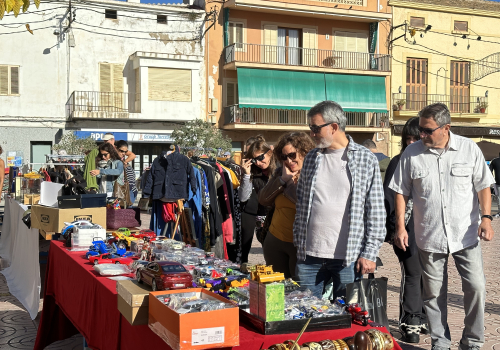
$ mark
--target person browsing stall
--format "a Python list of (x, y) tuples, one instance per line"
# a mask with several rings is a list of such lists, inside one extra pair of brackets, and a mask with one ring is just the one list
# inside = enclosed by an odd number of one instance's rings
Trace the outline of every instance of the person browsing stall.
[(305, 155), (314, 148), (314, 142), (305, 132), (292, 132), (284, 134), (280, 137), (274, 149), (274, 156), (281, 161), (281, 167), (277, 169), (267, 184), (259, 193), (259, 203), (264, 206), (274, 206), (271, 222), (263, 244), (264, 257), (267, 265), (272, 265), (275, 271), (284, 273), (285, 278), (294, 278), (297, 259), (297, 252), (293, 242), (293, 224), (296, 212), (296, 189)]
[(124, 165), (114, 146), (110, 143), (104, 143), (99, 146), (99, 154), (96, 160), (97, 164), (96, 165), (98, 169), (92, 170), (90, 171), (90, 175), (98, 178), (100, 193), (106, 193), (108, 197), (112, 197), (115, 181), (122, 185), (124, 184)]
[[(124, 156), (126, 157), (123, 161), (125, 165), (126, 166), (136, 158), (136, 155), (131, 151), (127, 149), (127, 151)], [(113, 134), (111, 133), (106, 133), (105, 135), (104, 133), (102, 140), (106, 142), (111, 144), (116, 147), (115, 142), (115, 138)]]
[(461, 278), (464, 295), (465, 325), (459, 347), (463, 350), (479, 349), (484, 343), (485, 280), (480, 240), (491, 241), (494, 234), (491, 223), (491, 196), (490, 187), (494, 180), (487, 166), (481, 151), (473, 140), (453, 134), (450, 130), (451, 126), (450, 110), (443, 103), (436, 103), (425, 107), (419, 113), (419, 128), (421, 140), (409, 145), (401, 157), (389, 187), (396, 192), (395, 202), (396, 232), (395, 244), (405, 252), (409, 247), (409, 237), (405, 223), (405, 214), (409, 196), (413, 198), (413, 208), (415, 236), (422, 271), (423, 289), (423, 299), (429, 325), (433, 350), (444, 350), (451, 348), (451, 338), (447, 318), (448, 262), (451, 253)]
[[(136, 179), (135, 172), (131, 165), (124, 162), (124, 165), (128, 183), (129, 183), (130, 197), (131, 203), (134, 203), (136, 198), (138, 194), (138, 190), (136, 184)], [(115, 147), (123, 162), (125, 157), (128, 152), (128, 144), (125, 140), (121, 140), (116, 142)]]
[(374, 272), (378, 253), (386, 235), (384, 197), (378, 161), (375, 155), (367, 149), (354, 142), (350, 136), (345, 134), (346, 117), (341, 106), (334, 101), (323, 101), (310, 109), (307, 114), (311, 135), (317, 147), (306, 155), (297, 187), (297, 198), (295, 222), (293, 228), (294, 244), (297, 249), (297, 260), (296, 276), (301, 287), (310, 289), (315, 296), (321, 299), (325, 286), (333, 278), (333, 297), (345, 296), (346, 284), (351, 283), (360, 278), (362, 274)]

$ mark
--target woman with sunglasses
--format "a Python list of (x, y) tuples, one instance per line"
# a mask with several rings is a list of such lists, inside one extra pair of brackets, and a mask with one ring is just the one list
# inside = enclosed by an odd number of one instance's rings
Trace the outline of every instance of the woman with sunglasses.
[[(130, 159), (125, 157), (128, 155), (126, 154), (131, 153), (128, 148), (128, 143), (123, 140), (115, 142), (115, 146), (119, 156), (124, 164), (125, 171), (130, 191), (130, 197), (131, 203), (134, 203), (136, 198), (138, 194), (138, 190), (136, 186), (136, 179), (135, 172), (131, 165), (126, 160)], [(135, 154), (134, 157), (135, 159)]]
[(274, 154), (282, 163), (268, 183), (259, 193), (259, 203), (264, 206), (274, 206), (274, 211), (270, 225), (263, 244), (264, 257), (267, 265), (273, 265), (274, 271), (285, 273), (285, 278), (294, 278), (297, 259), (297, 253), (293, 241), (293, 227), (296, 211), (296, 192), (297, 184), (306, 154), (316, 147), (314, 143), (306, 132), (293, 132), (282, 135), (274, 149)]
[[(272, 150), (263, 137), (259, 135), (255, 139), (247, 148), (246, 156), (242, 161), (242, 166), (244, 173), (238, 192), (242, 208), (241, 223), (241, 263), (248, 263), (248, 257), (251, 247), (256, 227), (260, 227), (267, 214), (268, 208), (258, 204), (258, 193), (267, 183), (276, 166)], [(236, 261), (236, 250), (232, 249), (228, 251), (230, 260)]]
[(386, 241), (393, 245), (394, 252), (397, 256), (401, 266), (400, 306), (399, 327), (403, 335), (403, 341), (410, 343), (419, 343), (419, 333), (427, 334), (427, 328), (426, 321), (421, 294), (422, 286), (421, 276), (422, 270), (421, 270), (415, 236), (413, 216), (413, 204), (411, 198), (408, 203), (405, 216), (406, 228), (408, 235), (408, 241), (409, 247), (404, 251), (393, 244), (395, 232), (395, 214), (394, 209), (395, 192), (389, 186), (401, 156), (407, 147), (411, 144), (420, 140), (419, 117), (413, 117), (408, 120), (403, 128), (401, 142), (402, 147), (401, 152), (392, 159), (387, 168), (384, 181), (385, 205), (388, 217), (387, 220), (387, 234)]
[(115, 182), (118, 181), (119, 185), (124, 185), (124, 165), (114, 146), (109, 143), (104, 143), (99, 146), (99, 153), (96, 162), (97, 169), (90, 171), (90, 175), (97, 177), (100, 190), (100, 193), (106, 193), (108, 197), (112, 197)]

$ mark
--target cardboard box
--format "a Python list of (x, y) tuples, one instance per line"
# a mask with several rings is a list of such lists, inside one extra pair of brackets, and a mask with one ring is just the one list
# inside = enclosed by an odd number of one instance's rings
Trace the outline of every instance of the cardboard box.
[(24, 197), (24, 203), (25, 205), (29, 205), (38, 204), (38, 203), (40, 199), (40, 195), (38, 194), (25, 194)]
[(284, 312), (284, 302), (285, 298), (284, 293), (284, 283), (276, 283), (264, 284), (260, 283), (259, 286), (259, 291), (258, 314), (259, 318), (267, 322), (281, 321), (285, 319)]
[(249, 282), (250, 309), (250, 313), (256, 316), (260, 315), (259, 314), (259, 284), (257, 281), (251, 280)]
[(179, 314), (158, 300), (157, 296), (168, 294), (191, 293), (197, 293), (200, 298), (205, 299), (216, 299), (226, 303), (230, 303), (227, 299), (201, 288), (194, 288), (182, 290), (151, 292), (149, 295), (149, 326), (151, 330), (159, 336), (174, 350), (195, 349), (208, 349), (224, 347), (231, 347), (239, 345), (239, 308), (235, 307), (219, 310), (183, 314)]
[(150, 287), (144, 284), (138, 284), (137, 281), (127, 280), (122, 281), (118, 281), (116, 286), (118, 294), (118, 309), (127, 321), (132, 325), (143, 325), (148, 324), (149, 310), (149, 299)]
[(43, 230), (47, 232), (53, 232), (60, 233), (64, 227), (66, 222), (72, 222), (78, 220), (86, 220), (99, 225), (105, 228), (106, 226), (106, 208), (67, 209), (62, 209), (37, 205), (33, 205), (31, 208), (31, 223), (32, 228)]
[(134, 326), (139, 325), (144, 325), (148, 324), (149, 314), (148, 306), (137, 307), (133, 307), (126, 302), (120, 295), (117, 296), (118, 302), (118, 309), (122, 315), (130, 324)]

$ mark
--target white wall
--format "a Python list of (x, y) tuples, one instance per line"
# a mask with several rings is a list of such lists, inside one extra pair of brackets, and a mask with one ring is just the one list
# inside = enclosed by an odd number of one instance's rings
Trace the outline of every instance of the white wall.
[[(33, 3), (29, 10), (41, 12), (21, 15), (17, 18), (7, 15), (0, 23), (9, 27), (0, 26), (0, 34), (13, 33), (1, 36), (0, 64), (20, 65), (20, 96), (0, 96), (0, 126), (17, 125), (33, 122), (37, 118), (59, 122), (50, 126), (64, 127), (66, 102), (72, 91), (99, 91), (99, 62), (119, 63), (124, 65), (124, 91), (135, 93), (135, 74), (130, 56), (137, 51), (190, 55), (188, 61), (174, 58), (153, 60), (163, 67), (179, 67), (193, 69), (193, 98), (191, 102), (177, 103), (142, 100), (143, 113), (133, 116), (136, 122), (146, 118), (150, 120), (179, 121), (190, 120), (204, 115), (205, 68), (203, 59), (204, 51), (203, 42), (188, 40), (201, 36), (204, 11), (187, 9), (185, 5), (153, 5), (101, 0), (87, 3), (72, 3), (76, 13), (76, 21), (72, 23), (71, 34), (54, 35), (55, 29), (60, 31), (67, 23), (66, 10), (67, 2), (42, 3), (37, 11)], [(104, 12), (105, 8), (118, 10), (118, 20), (105, 19)], [(168, 25), (155, 22), (157, 14), (167, 15)], [(29, 34), (24, 27), (28, 22), (35, 35)], [(68, 38), (74, 36), (75, 47), (69, 47)], [(14, 125), (14, 117), (22, 117)], [(191, 13), (197, 13), (198, 17), (193, 19)], [(136, 17), (129, 18), (122, 15)]]

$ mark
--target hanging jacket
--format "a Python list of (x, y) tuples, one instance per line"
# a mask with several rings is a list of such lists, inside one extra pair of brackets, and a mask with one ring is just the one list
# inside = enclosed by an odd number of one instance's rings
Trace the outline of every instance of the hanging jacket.
[(189, 184), (194, 193), (197, 189), (197, 183), (193, 167), (189, 159), (185, 156), (177, 152), (173, 152), (167, 156), (164, 150), (161, 155), (154, 160), (147, 178), (143, 193), (144, 198), (152, 197), (153, 200), (165, 198), (174, 200), (181, 199), (189, 199)]
[(96, 158), (99, 154), (99, 150), (100, 149), (96, 148), (91, 151), (85, 156), (85, 161), (84, 172), (83, 176), (87, 184), (87, 189), (96, 189), (96, 191), (99, 187), (97, 182), (97, 178), (90, 175), (90, 171), (96, 169)]

